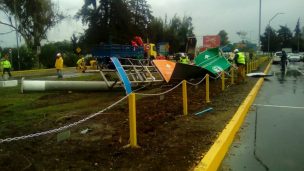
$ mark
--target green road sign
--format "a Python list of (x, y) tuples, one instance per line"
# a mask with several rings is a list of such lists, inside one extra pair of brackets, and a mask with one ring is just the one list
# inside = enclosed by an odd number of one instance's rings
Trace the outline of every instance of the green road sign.
[(231, 65), (225, 57), (220, 55), (219, 50), (218, 48), (212, 48), (203, 52), (197, 56), (194, 60), (195, 65), (199, 66), (211, 72), (212, 74), (217, 75), (221, 72), (228, 69)]

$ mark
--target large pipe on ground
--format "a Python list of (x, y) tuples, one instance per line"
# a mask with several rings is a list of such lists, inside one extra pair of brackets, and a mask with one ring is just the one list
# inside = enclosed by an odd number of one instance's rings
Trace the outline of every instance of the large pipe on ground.
[(22, 80), (21, 85), (21, 91), (22, 93), (28, 91), (45, 91), (56, 90), (77, 91), (96, 91), (107, 90), (111, 88), (115, 88), (122, 87), (121, 83), (119, 82), (115, 83), (114, 81), (109, 81), (108, 84), (113, 86), (112, 87), (108, 87), (106, 83), (107, 82), (101, 81), (50, 81), (30, 80)]

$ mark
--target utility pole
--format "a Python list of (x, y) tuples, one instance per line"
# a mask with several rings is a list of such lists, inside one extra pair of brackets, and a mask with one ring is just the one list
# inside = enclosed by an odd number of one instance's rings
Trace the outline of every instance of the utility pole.
[(261, 0), (259, 2), (259, 27), (258, 42), (258, 51), (261, 51), (261, 42), (260, 38), (261, 32)]
[[(268, 25), (269, 29), (271, 29), (270, 24), (273, 19), (277, 16), (281, 14), (285, 14), (283, 13), (277, 12), (279, 13), (277, 13), (269, 20)], [(268, 54), (269, 56), (270, 48), (270, 30), (268, 33)]]
[[(297, 45), (299, 46), (297, 46), (298, 50), (298, 54), (300, 51), (300, 45), (299, 47), (300, 43), (300, 36), (301, 32), (299, 33), (298, 34), (298, 41)], [(299, 24), (300, 22), (300, 16), (299, 18)]]
[(17, 17), (16, 2), (16, 0), (14, 0), (14, 4), (15, 18), (15, 23), (16, 31), (15, 29), (16, 33), (16, 38), (17, 48), (17, 52), (18, 66), (18, 70), (20, 70), (20, 63), (19, 48), (18, 34)]

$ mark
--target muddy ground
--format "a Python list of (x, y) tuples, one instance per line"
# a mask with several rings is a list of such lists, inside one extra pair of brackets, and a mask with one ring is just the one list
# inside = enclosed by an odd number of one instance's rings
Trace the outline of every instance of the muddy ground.
[[(190, 170), (197, 164), (208, 150), (254, 85), (258, 79), (256, 78), (248, 78), (247, 83), (238, 85), (230, 85), (228, 79), (226, 91), (221, 92), (221, 80), (212, 80), (210, 88), (211, 93), (210, 97), (212, 102), (208, 104), (205, 103), (205, 85), (201, 84), (196, 87), (188, 84), (189, 116), (182, 116), (182, 95), (180, 87), (162, 97), (157, 96), (149, 97), (140, 97), (137, 101), (137, 126), (138, 142), (140, 149), (122, 148), (129, 143), (129, 135), (128, 106), (126, 101), (101, 115), (87, 121), (70, 129), (72, 135), (68, 139), (58, 142), (56, 136), (58, 135), (54, 134), (7, 143), (0, 144), (0, 170), (97, 170), (136, 170), (140, 171), (145, 170), (177, 170), (181, 171)], [(73, 111), (71, 107), (71, 112), (62, 114), (62, 117), (52, 118), (47, 117), (39, 122), (33, 122), (31, 127), (15, 128), (17, 127), (8, 128), (5, 132), (5, 136), (14, 136), (56, 128), (79, 120), (90, 114), (84, 110)], [(89, 104), (93, 106), (102, 104), (99, 110), (123, 97), (123, 93), (114, 93), (110, 100), (100, 101), (98, 104)], [(37, 107), (49, 105), (49, 101), (54, 101), (54, 95), (51, 96), (47, 95), (34, 102), (32, 107)], [(54, 92), (55, 96), (59, 99), (60, 103), (65, 103), (65, 98), (77, 98), (76, 93), (70, 93)], [(203, 110), (211, 106), (214, 110), (199, 116), (193, 114)], [(163, 92), (171, 88), (170, 85), (156, 90), (159, 92)], [(90, 129), (86, 134), (80, 134), (86, 128)], [(86, 98), (90, 98), (90, 93), (86, 93)], [(260, 68), (261, 71), (265, 66)]]

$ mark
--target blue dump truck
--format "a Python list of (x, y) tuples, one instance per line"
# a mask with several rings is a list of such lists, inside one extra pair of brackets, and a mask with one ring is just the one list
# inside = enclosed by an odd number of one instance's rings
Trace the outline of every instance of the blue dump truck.
[(117, 44), (106, 44), (104, 45), (100, 45), (92, 47), (91, 50), (92, 56), (97, 60), (99, 65), (102, 67), (111, 68), (111, 62), (110, 57), (125, 58), (139, 59), (143, 59), (144, 57), (144, 47), (140, 46), (125, 45)]
[(141, 46), (135, 47), (130, 45), (112, 44), (108, 44), (104, 45), (94, 46), (91, 50), (93, 56), (98, 58), (109, 57), (128, 58), (135, 58), (140, 59), (144, 57), (144, 48)]

